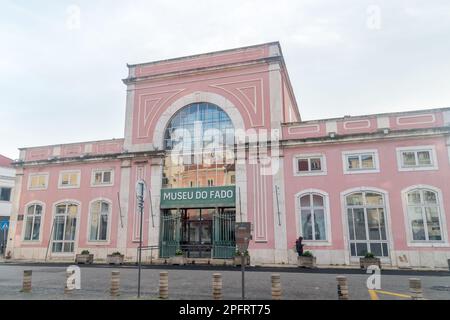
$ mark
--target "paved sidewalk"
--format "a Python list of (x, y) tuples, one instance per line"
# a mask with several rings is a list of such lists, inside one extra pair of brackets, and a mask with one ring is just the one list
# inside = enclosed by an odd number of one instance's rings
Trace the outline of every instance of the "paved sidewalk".
[[(0, 264), (0, 299), (111, 299), (109, 291), (111, 271), (119, 270), (121, 274), (121, 296), (117, 299), (136, 299), (137, 289), (137, 270), (136, 266), (127, 265), (118, 267), (95, 265), (86, 266), (80, 265), (81, 271), (81, 289), (70, 295), (64, 295), (65, 271), (68, 265), (42, 264), (9, 264)], [(350, 298), (357, 300), (367, 300), (371, 298), (366, 286), (366, 282), (369, 275), (360, 270), (315, 269), (317, 270), (278, 268), (262, 268), (252, 267), (246, 273), (246, 290), (248, 299), (271, 299), (271, 286), (270, 275), (275, 272), (281, 275), (283, 299), (290, 299), (337, 300), (336, 275), (347, 275), (349, 286)], [(241, 299), (241, 275), (239, 268), (227, 267), (220, 268), (208, 266), (144, 266), (142, 273), (142, 294), (145, 299), (158, 299), (158, 284), (160, 271), (169, 271), (169, 299), (179, 299), (208, 300), (212, 298), (212, 274), (219, 271), (223, 277), (223, 299)], [(384, 291), (408, 295), (408, 277), (419, 277), (422, 281), (424, 296), (428, 299), (441, 299), (450, 300), (450, 272), (435, 272), (390, 270), (382, 272), (381, 284)], [(23, 270), (33, 270), (33, 290), (31, 294), (21, 293)], [(400, 297), (379, 294), (379, 299), (405, 299)]]

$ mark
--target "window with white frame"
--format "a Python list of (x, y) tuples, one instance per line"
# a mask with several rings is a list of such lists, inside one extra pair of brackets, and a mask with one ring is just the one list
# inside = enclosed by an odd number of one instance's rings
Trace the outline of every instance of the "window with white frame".
[(376, 150), (369, 151), (355, 151), (343, 152), (344, 172), (345, 174), (352, 173), (360, 173), (379, 172), (378, 154)]
[(36, 190), (45, 189), (47, 188), (48, 180), (48, 174), (31, 174), (29, 177), (29, 181), (28, 188), (31, 190)]
[(424, 188), (418, 188), (406, 192), (407, 211), (409, 219), (409, 228), (410, 226), (413, 241), (423, 242), (442, 241), (443, 239), (441, 224), (440, 202), (438, 195), (438, 193), (432, 190)]
[(38, 204), (33, 204), (28, 206), (26, 211), (25, 222), (24, 241), (38, 241), (40, 238), (40, 229), (43, 210), (42, 205)]
[(437, 165), (435, 153), (435, 150), (433, 146), (427, 147), (421, 147), (401, 148), (397, 148), (397, 153), (399, 170), (403, 171), (416, 170), (430, 170), (437, 169)]
[(62, 188), (72, 188), (79, 187), (80, 181), (80, 172), (78, 171), (64, 171), (60, 173), (59, 182), (59, 187)]
[(108, 227), (110, 212), (111, 207), (109, 202), (99, 200), (94, 202), (91, 205), (90, 218), (90, 222), (89, 241), (108, 241)]
[(294, 158), (295, 174), (298, 175), (321, 175), (326, 174), (326, 166), (325, 159), (324, 155), (318, 154), (320, 155), (299, 155)]
[(56, 205), (56, 209), (53, 222), (52, 250), (53, 253), (73, 253), (75, 248), (76, 227), (77, 223), (78, 211), (79, 209), (78, 204), (70, 202), (64, 202)]
[(376, 256), (389, 257), (387, 236), (386, 213), (386, 207), (384, 195), (378, 192), (367, 190), (368, 191), (354, 192), (345, 196), (345, 205), (347, 214), (347, 218), (350, 252), (352, 257), (360, 257), (371, 251)]
[(107, 170), (95, 170), (93, 171), (92, 180), (92, 185), (96, 186), (109, 185), (109, 186), (113, 184), (113, 170), (109, 169), (105, 169)]
[(326, 227), (326, 209), (325, 198), (322, 194), (316, 193), (305, 193), (300, 196), (300, 221), (302, 233), (304, 240), (313, 241), (323, 241), (327, 240)]

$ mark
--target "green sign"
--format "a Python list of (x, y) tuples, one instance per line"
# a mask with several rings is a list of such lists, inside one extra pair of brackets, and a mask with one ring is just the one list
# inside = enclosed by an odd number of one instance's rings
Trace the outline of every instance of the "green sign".
[(195, 208), (218, 207), (235, 207), (235, 186), (224, 186), (222, 187), (185, 188), (173, 188), (161, 189), (161, 208)]

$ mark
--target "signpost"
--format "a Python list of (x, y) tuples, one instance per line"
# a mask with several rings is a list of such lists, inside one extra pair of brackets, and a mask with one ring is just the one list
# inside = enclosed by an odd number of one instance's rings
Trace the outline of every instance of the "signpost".
[(241, 262), (242, 284), (242, 300), (245, 300), (245, 253), (248, 249), (249, 242), (252, 238), (251, 231), (251, 222), (235, 222), (235, 234), (236, 244), (241, 255)]
[(140, 219), (140, 226), (139, 241), (138, 264), (138, 298), (140, 298), (141, 273), (141, 262), (142, 242), (143, 220), (143, 218), (144, 200), (147, 192), (146, 191), (146, 184), (144, 180), (138, 180), (136, 183), (136, 194), (139, 211)]

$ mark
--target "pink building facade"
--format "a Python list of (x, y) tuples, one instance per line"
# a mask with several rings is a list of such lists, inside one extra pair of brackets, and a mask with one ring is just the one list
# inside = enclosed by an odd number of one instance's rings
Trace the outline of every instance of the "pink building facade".
[(306, 121), (302, 121), (279, 44), (268, 44), (129, 66), (129, 76), (124, 81), (127, 91), (124, 139), (99, 141), (21, 149), (20, 158), (15, 164), (17, 174), (8, 245), (13, 260), (73, 261), (76, 253), (87, 250), (95, 254), (95, 261), (104, 261), (107, 254), (120, 251), (127, 261), (135, 261), (140, 233), (140, 220), (134, 187), (138, 180), (144, 180), (148, 188), (143, 214), (143, 260), (170, 258), (179, 250), (190, 259), (230, 259), (235, 255), (234, 222), (251, 221), (253, 230), (249, 250), (252, 264), (296, 264), (295, 239), (302, 235), (306, 249), (313, 252), (319, 265), (353, 265), (369, 251), (380, 257), (383, 264), (396, 267), (446, 267), (450, 254), (449, 234), (450, 212), (450, 108)]

